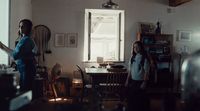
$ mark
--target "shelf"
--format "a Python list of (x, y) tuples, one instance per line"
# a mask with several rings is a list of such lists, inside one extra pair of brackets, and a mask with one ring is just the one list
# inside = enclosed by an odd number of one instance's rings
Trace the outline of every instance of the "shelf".
[(152, 84), (152, 88), (169, 88), (169, 89), (173, 87), (173, 74), (171, 71), (172, 67), (171, 62), (172, 64), (172, 50), (173, 44), (172, 46), (173, 40), (173, 35), (171, 34), (150, 34), (144, 33), (146, 34), (140, 34), (136, 37), (143, 43), (145, 49), (150, 56), (150, 58), (153, 64), (152, 66), (157, 66), (151, 69), (153, 70), (152, 73), (150, 75), (152, 79), (151, 81), (156, 81), (156, 82)]
[(144, 44), (144, 47), (158, 47), (169, 46), (169, 44)]

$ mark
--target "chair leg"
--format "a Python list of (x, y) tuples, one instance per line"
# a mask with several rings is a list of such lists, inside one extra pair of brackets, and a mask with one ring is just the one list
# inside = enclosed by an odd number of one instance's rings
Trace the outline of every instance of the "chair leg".
[(57, 95), (56, 88), (55, 90), (55, 86), (52, 82), (51, 84), (51, 88), (53, 92), (53, 95), (56, 102)]
[(84, 88), (80, 89), (82, 90), (81, 93), (81, 99), (80, 101), (82, 104), (84, 96), (85, 95), (84, 92)]

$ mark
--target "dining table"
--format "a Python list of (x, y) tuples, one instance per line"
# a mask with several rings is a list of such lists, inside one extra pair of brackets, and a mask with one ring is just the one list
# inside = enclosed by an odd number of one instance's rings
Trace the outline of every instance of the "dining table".
[[(95, 87), (99, 85), (99, 83), (105, 83), (107, 79), (106, 78), (108, 74), (119, 73), (127, 75), (128, 73), (126, 69), (124, 68), (119, 69), (115, 68), (117, 69), (107, 68), (85, 68), (85, 72), (91, 79), (92, 86)], [(125, 81), (123, 80), (127, 78), (125, 77), (121, 78), (121, 80)]]

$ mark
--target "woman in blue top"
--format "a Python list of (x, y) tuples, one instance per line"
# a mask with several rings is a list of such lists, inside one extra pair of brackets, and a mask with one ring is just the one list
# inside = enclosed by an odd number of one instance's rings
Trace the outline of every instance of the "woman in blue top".
[(10, 55), (15, 61), (16, 59), (17, 67), (17, 68), (20, 73), (20, 90), (23, 91), (32, 90), (34, 77), (36, 73), (36, 62), (34, 56), (35, 56), (35, 52), (34, 51), (35, 45), (34, 41), (30, 38), (30, 36), (32, 29), (32, 23), (31, 21), (27, 19), (24, 19), (19, 22), (19, 32), (20, 38), (17, 44), (16, 45), (15, 49), (13, 50), (6, 46), (2, 43), (0, 41), (0, 48)]
[(149, 62), (146, 51), (144, 49), (143, 44), (139, 41), (137, 41), (133, 43), (132, 50), (132, 56), (129, 62), (129, 71), (128, 76), (126, 82), (126, 86), (128, 86), (128, 99), (127, 97), (128, 105), (128, 111), (145, 111), (147, 110), (143, 108), (147, 108), (145, 104), (144, 105), (145, 101), (143, 101), (147, 98), (145, 98), (146, 94), (145, 93), (146, 81), (148, 78), (149, 66)]

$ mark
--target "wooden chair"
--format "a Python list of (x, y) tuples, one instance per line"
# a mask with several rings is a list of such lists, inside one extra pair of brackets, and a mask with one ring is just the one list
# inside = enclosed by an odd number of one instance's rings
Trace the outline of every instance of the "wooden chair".
[(103, 105), (103, 101), (117, 101), (122, 102), (122, 101), (124, 98), (124, 92), (123, 92), (125, 87), (123, 86), (125, 86), (125, 82), (127, 77), (127, 72), (112, 72), (108, 74), (107, 74), (105, 79), (106, 80), (101, 83), (99, 83), (99, 86), (97, 90), (98, 90), (98, 93), (101, 99), (100, 105), (101, 109)]
[(62, 68), (60, 64), (55, 64), (51, 70), (50, 77), (49, 81), (51, 90), (52, 90), (53, 96), (56, 102), (56, 99), (58, 96), (56, 89), (56, 85), (55, 87), (56, 83), (56, 81), (59, 79), (62, 72)]
[(82, 88), (80, 96), (80, 102), (83, 102), (84, 98), (86, 95), (87, 90), (92, 88), (92, 85), (91, 84), (87, 84), (86, 82), (86, 78), (85, 78), (83, 70), (81, 69), (79, 65), (76, 65), (77, 69), (79, 72), (81, 76), (80, 80), (79, 80), (76, 78), (77, 81), (82, 81), (81, 90)]
[(51, 70), (49, 81), (50, 88), (53, 98), (49, 98), (49, 103), (53, 104), (54, 108), (53, 110), (57, 111), (59, 109), (60, 111), (60, 107), (62, 107), (64, 105), (72, 105), (73, 101), (74, 100), (70, 98), (68, 94), (69, 94), (69, 79), (67, 79), (59, 76), (62, 74), (62, 66), (59, 64), (55, 64)]

